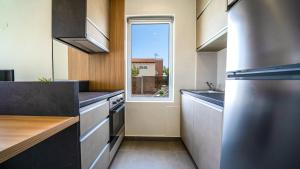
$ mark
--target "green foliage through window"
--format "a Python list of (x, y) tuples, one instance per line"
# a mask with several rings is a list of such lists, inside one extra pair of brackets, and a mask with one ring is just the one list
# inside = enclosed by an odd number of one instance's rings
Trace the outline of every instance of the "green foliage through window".
[(138, 68), (135, 66), (133, 66), (132, 69), (131, 73), (132, 71), (132, 77), (135, 77), (139, 75), (139, 68)]
[(164, 66), (163, 69), (163, 73), (165, 76), (169, 76), (169, 68), (168, 68)]

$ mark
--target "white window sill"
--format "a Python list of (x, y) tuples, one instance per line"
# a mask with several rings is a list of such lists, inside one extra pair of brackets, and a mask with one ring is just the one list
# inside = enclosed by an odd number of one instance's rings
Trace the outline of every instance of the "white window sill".
[(157, 98), (141, 97), (128, 97), (127, 99), (126, 97), (126, 102), (142, 102), (146, 103), (144, 102), (148, 103), (146, 102), (151, 103), (174, 103), (174, 99), (170, 98), (171, 97), (165, 98)]

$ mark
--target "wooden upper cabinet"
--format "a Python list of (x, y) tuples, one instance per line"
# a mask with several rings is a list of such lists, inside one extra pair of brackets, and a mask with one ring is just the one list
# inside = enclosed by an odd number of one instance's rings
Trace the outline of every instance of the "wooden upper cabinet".
[(110, 4), (110, 0), (87, 0), (87, 19), (91, 20), (99, 30), (102, 33), (109, 39), (109, 14)]
[(197, 16), (198, 18), (204, 9), (205, 11), (205, 9), (212, 0), (196, 0), (196, 8), (197, 12)]
[(227, 0), (211, 0), (208, 5), (198, 18), (197, 21), (197, 50), (200, 51), (206, 51), (204, 50), (211, 51), (218, 50), (222, 49), (226, 47), (227, 29)]

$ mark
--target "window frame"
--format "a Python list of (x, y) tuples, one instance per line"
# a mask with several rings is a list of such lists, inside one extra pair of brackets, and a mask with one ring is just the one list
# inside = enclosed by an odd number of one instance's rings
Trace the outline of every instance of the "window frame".
[[(126, 47), (125, 45), (126, 53), (126, 92), (126, 101), (129, 102), (174, 102), (174, 47), (174, 32), (175, 34), (174, 25), (174, 17), (172, 16), (128, 16), (127, 18), (126, 35)], [(131, 63), (132, 57), (131, 52), (132, 48), (131, 45), (132, 41), (131, 37), (132, 25), (136, 25), (139, 24), (143, 24), (141, 25), (152, 24), (169, 24), (169, 63), (169, 96), (167, 97), (158, 97), (136, 96), (132, 96), (132, 86), (131, 69), (132, 65)]]

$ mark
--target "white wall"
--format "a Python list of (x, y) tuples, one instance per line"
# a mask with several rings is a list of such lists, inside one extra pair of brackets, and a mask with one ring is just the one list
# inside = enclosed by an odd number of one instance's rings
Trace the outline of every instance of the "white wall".
[(53, 52), (54, 70), (54, 79), (57, 80), (68, 80), (68, 47), (64, 44), (58, 41), (54, 40), (53, 41)]
[(218, 52), (217, 53), (217, 61), (218, 59), (217, 64), (217, 88), (223, 91), (225, 90), (225, 86), (226, 72), (226, 64), (227, 54), (227, 50), (226, 48)]
[(35, 0), (0, 0), (0, 69), (15, 69), (15, 79), (19, 81), (29, 81), (36, 80), (41, 77), (51, 78), (52, 74), (52, 69), (51, 46), (52, 42), (51, 33), (51, 0), (43, 0), (39, 1)]
[(197, 58), (197, 76), (196, 80), (197, 83), (196, 88), (199, 89), (208, 90), (209, 88), (206, 83), (207, 82), (209, 82), (215, 84), (217, 83), (217, 53), (215, 52), (199, 52)]
[(134, 15), (174, 15), (175, 19), (174, 30), (175, 28), (174, 65), (174, 103), (139, 103), (135, 102), (127, 103), (126, 114), (126, 136), (148, 136), (171, 137), (176, 137), (180, 136), (180, 89), (191, 89), (195, 88), (196, 56), (196, 1), (194, 0), (125, 0), (125, 13), (127, 16)]
[(225, 89), (225, 84), (226, 66), (227, 50), (226, 48), (222, 50), (217, 52), (199, 52), (197, 58), (197, 63), (196, 84), (196, 88), (200, 90), (208, 90), (209, 88), (206, 84), (206, 82), (210, 82), (214, 84), (218, 90), (220, 90), (224, 91)]

